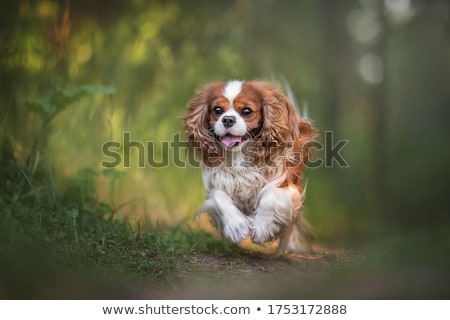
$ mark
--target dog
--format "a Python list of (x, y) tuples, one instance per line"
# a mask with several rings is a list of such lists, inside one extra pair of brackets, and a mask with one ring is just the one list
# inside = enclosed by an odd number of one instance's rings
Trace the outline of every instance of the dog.
[(306, 188), (302, 186), (303, 169), (311, 155), (311, 146), (316, 136), (316, 130), (309, 119), (301, 117), (292, 101), (270, 82), (233, 80), (225, 82), (220, 81), (206, 84), (197, 91), (187, 107), (187, 114), (182, 117), (189, 149), (199, 159), (206, 198), (195, 214), (206, 213), (210, 216), (211, 222), (224, 237), (237, 244), (249, 237), (255, 243), (261, 245), (279, 238), (278, 250), (285, 252), (304, 253), (310, 249), (302, 241), (312, 233), (312, 229), (301, 213)]

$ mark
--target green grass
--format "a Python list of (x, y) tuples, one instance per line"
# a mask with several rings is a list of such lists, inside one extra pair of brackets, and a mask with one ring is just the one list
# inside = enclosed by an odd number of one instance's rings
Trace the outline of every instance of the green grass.
[(25, 298), (42, 297), (57, 298), (61, 296), (76, 297), (95, 296), (119, 292), (109, 289), (123, 284), (138, 283), (150, 283), (160, 281), (177, 270), (178, 266), (194, 252), (209, 252), (219, 254), (224, 254), (241, 250), (237, 247), (203, 232), (197, 232), (184, 228), (182, 222), (176, 226), (161, 226), (142, 221), (130, 223), (131, 219), (115, 219), (115, 209), (89, 196), (76, 194), (63, 195), (54, 202), (43, 201), (50, 188), (40, 188), (30, 183), (16, 167), (17, 174), (9, 176), (1, 197), (0, 211), (0, 298)]
[[(139, 228), (133, 228), (124, 221), (104, 218), (91, 211), (60, 207), (51, 208), (34, 203), (17, 203), (12, 206), (3, 206), (0, 219), (0, 297), (5, 298), (49, 297), (56, 298), (61, 294), (71, 296), (83, 296), (90, 293), (101, 295), (108, 287), (128, 283), (150, 283), (159, 281), (177, 270), (178, 266), (194, 252), (213, 252), (223, 254), (240, 250), (239, 248), (217, 239), (208, 234), (200, 232), (193, 233), (178, 226), (162, 228), (151, 225)], [(72, 294), (66, 290), (72, 290), (70, 283), (61, 290), (58, 283), (61, 279), (65, 281), (72, 276), (82, 288)], [(52, 289), (56, 284), (58, 288)]]

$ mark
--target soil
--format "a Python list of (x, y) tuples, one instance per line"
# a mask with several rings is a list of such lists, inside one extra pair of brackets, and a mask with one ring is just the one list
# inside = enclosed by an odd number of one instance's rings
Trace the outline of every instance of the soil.
[(227, 255), (203, 254), (194, 254), (180, 263), (177, 272), (161, 280), (157, 286), (153, 285), (140, 293), (140, 298), (175, 299), (269, 299), (311, 297), (321, 294), (322, 289), (326, 284), (326, 279), (332, 274), (348, 268), (359, 258), (349, 250), (342, 250), (324, 251), (323, 249), (311, 254), (281, 254), (273, 252), (261, 252), (235, 253)]

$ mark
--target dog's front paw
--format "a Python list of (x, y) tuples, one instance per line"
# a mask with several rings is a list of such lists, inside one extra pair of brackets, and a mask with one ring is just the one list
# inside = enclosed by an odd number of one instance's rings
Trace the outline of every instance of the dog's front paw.
[(250, 233), (250, 229), (248, 220), (245, 218), (240, 216), (236, 216), (233, 220), (229, 221), (224, 227), (223, 230), (223, 236), (228, 239), (235, 243), (238, 243), (247, 238)]
[(279, 236), (282, 230), (289, 224), (292, 219), (293, 206), (291, 202), (291, 198), (289, 190), (280, 188), (268, 188), (261, 194), (255, 214), (252, 220), (252, 241), (258, 244), (263, 244)]
[(252, 240), (253, 242), (261, 245), (267, 242), (272, 240), (279, 234), (281, 230), (281, 226), (274, 221), (274, 219), (258, 219), (254, 221), (252, 232)]

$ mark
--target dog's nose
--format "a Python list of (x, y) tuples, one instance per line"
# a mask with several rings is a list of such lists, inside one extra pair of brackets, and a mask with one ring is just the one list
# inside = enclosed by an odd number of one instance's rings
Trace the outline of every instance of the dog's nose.
[(222, 122), (225, 128), (229, 128), (233, 126), (235, 124), (236, 120), (235, 116), (225, 116), (222, 118)]

